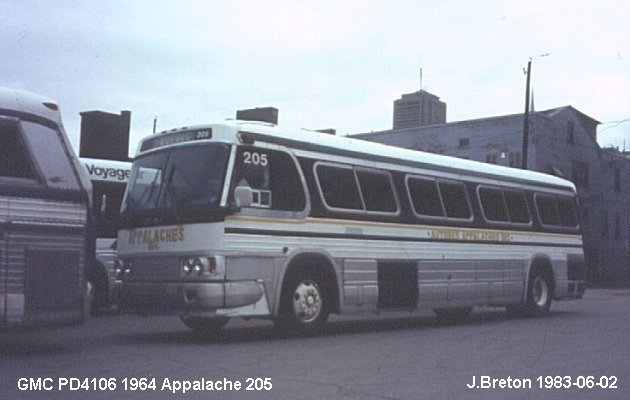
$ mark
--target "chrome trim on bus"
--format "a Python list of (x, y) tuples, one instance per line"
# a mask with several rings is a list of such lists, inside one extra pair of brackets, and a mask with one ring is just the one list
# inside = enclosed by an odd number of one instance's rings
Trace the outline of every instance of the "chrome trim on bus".
[(237, 145), (231, 145), (231, 148), (229, 157), (228, 164), (225, 176), (223, 190), (222, 192), (220, 206), (226, 208), (229, 195), (229, 189), (231, 185), (231, 180), (236, 158)]

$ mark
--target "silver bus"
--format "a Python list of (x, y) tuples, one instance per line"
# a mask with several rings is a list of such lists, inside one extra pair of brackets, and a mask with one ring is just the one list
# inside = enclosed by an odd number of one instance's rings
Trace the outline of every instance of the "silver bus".
[(123, 274), (122, 303), (126, 309), (146, 313), (178, 315), (189, 328), (205, 332), (216, 331), (232, 317), (255, 317), (273, 319), (280, 327), (298, 331), (317, 331), (332, 313), (361, 313), (368, 315), (389, 311), (432, 309), (440, 318), (466, 317), (475, 306), (505, 306), (509, 311), (539, 316), (549, 312), (552, 300), (581, 298), (585, 290), (585, 266), (576, 203), (576, 191), (572, 182), (549, 175), (393, 147), (349, 138), (255, 122), (229, 121), (225, 123), (184, 128), (145, 138), (138, 149), (121, 211), (121, 229), (118, 234), (119, 263)]
[(115, 268), (116, 252), (117, 220), (125, 190), (130, 174), (131, 162), (90, 158), (79, 158), (91, 180), (93, 191), (93, 202), (92, 206), (95, 224), (96, 247), (94, 264), (88, 277), (90, 283), (93, 290), (93, 295), (91, 303), (91, 310), (93, 315), (102, 309), (106, 309), (118, 303), (119, 291), (121, 284), (118, 273)]
[(91, 190), (91, 184), (73, 152), (61, 122), (60, 112), (55, 102), (34, 94), (2, 88), (0, 92), (0, 329), (79, 322), (83, 320), (89, 307), (89, 299), (86, 280), (86, 260), (90, 258), (91, 249), (88, 218)]

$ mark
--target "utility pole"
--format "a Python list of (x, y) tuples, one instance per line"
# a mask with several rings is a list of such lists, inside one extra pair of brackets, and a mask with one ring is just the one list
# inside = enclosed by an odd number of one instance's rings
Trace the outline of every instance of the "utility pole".
[(531, 65), (531, 57), (528, 62), (526, 76), (526, 91), (525, 108), (523, 124), (523, 132), (522, 155), (522, 169), (528, 169), (528, 157), (529, 135), (529, 111), (530, 103), (529, 105), (530, 91)]

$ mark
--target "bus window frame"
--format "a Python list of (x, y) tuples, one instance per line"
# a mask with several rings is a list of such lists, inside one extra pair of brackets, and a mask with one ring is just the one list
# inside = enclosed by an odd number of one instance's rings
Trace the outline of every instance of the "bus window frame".
[[(445, 220), (450, 221), (466, 222), (471, 223), (474, 221), (475, 215), (472, 205), (470, 197), (468, 193), (466, 182), (461, 180), (451, 179), (443, 179), (437, 178), (437, 184), (445, 214)], [(450, 217), (447, 215), (447, 211), (444, 199), (444, 197), (440, 188), (440, 183), (450, 184), (454, 184), (463, 187), (463, 191), (468, 207), (470, 217), (466, 218), (462, 218)]]
[[(354, 173), (365, 209), (365, 212), (371, 215), (380, 215), (387, 216), (396, 217), (400, 216), (401, 212), (401, 206), (396, 188), (396, 187), (393, 181), (393, 177), (390, 171), (356, 165), (357, 166), (353, 166)], [(359, 171), (381, 175), (386, 176), (396, 205), (396, 211), (391, 212), (385, 211), (372, 211), (368, 210), (366, 205), (364, 196), (360, 181), (358, 175)]]
[(574, 229), (579, 230), (581, 225), (580, 222), (580, 215), (578, 199), (577, 195), (575, 196), (571, 196), (561, 195), (556, 197), (558, 210), (561, 222), (562, 220), (562, 213), (560, 210), (560, 202), (561, 198), (565, 198), (571, 202), (574, 209), (576, 225), (574, 226), (569, 226), (561, 225), (562, 228)]
[[(533, 218), (527, 203), (527, 193), (521, 190), (503, 187), (484, 184), (479, 184), (475, 189), (483, 222), (489, 225), (504, 226), (512, 226), (521, 228), (526, 227), (531, 227), (533, 224)], [(485, 212), (480, 192), (481, 189), (497, 190), (501, 192), (504, 207), (508, 221), (497, 221), (488, 219)], [(529, 222), (527, 223), (512, 222), (511, 219), (509, 207), (507, 203), (506, 194), (507, 191), (522, 193), (525, 197), (525, 203), (529, 217)]]
[(13, 186), (28, 186), (34, 188), (42, 188), (46, 187), (44, 175), (41, 170), (39, 164), (35, 160), (34, 154), (30, 146), (30, 143), (26, 140), (24, 128), (20, 118), (0, 115), (0, 125), (6, 125), (10, 128), (15, 128), (17, 139), (24, 152), (28, 159), (27, 161), (34, 177), (32, 178), (15, 177), (0, 175), (0, 181), (3, 181)]
[[(312, 165), (315, 181), (322, 204), (327, 211), (334, 212), (352, 214), (365, 214), (365, 206), (358, 181), (352, 165), (318, 160)], [(357, 190), (362, 207), (362, 209), (349, 209), (330, 206), (326, 200), (320, 181), (319, 175), (317, 169), (320, 165), (335, 168), (343, 169), (351, 171), (356, 184)]]
[[(398, 217), (401, 212), (401, 207), (391, 173), (386, 170), (367, 167), (359, 165), (334, 162), (328, 161), (316, 160), (312, 165), (314, 179), (322, 204), (327, 211), (333, 213), (371, 216), (394, 217)], [(330, 206), (327, 202), (322, 188), (317, 170), (318, 166), (325, 166), (333, 168), (346, 169), (352, 171), (353, 176), (357, 186), (359, 197), (362, 205), (362, 209), (349, 209)], [(397, 206), (396, 212), (368, 211), (366, 207), (365, 202), (358, 177), (356, 171), (358, 169), (369, 172), (382, 173), (387, 176), (394, 195)]]
[(528, 195), (527, 191), (520, 189), (514, 188), (502, 187), (503, 195), (509, 218), (511, 218), (509, 204), (506, 195), (509, 191), (510, 192), (518, 193), (524, 196), (525, 204), (529, 218), (529, 222), (525, 223), (517, 222), (512, 222), (510, 219), (510, 224), (519, 227), (532, 227), (534, 223), (534, 217), (532, 212), (531, 207), (528, 201)]
[[(64, 139), (64, 135), (59, 126), (53, 126), (30, 120), (25, 120), (20, 122), (23, 136), (23, 140), (27, 143), (32, 159), (38, 167), (37, 171), (41, 177), (43, 185), (48, 189), (53, 191), (81, 193), (85, 190), (79, 167), (84, 168), (77, 163), (78, 158), (72, 151)], [(44, 153), (38, 155), (41, 147), (41, 140), (49, 140), (49, 144), (58, 148), (64, 154), (64, 158), (68, 160), (75, 160), (70, 162), (58, 172), (64, 173), (58, 176), (48, 176), (54, 168), (42, 168), (51, 159), (43, 155), (55, 149), (47, 148)], [(38, 129), (50, 130), (48, 132), (29, 132), (24, 124), (31, 124)], [(45, 135), (55, 135), (53, 140)], [(58, 182), (66, 182), (65, 186)], [(46, 167), (53, 167), (49, 163)], [(39, 160), (48, 160), (44, 162)]]
[[(533, 194), (533, 199), (536, 210), (536, 217), (541, 227), (551, 231), (555, 231), (576, 233), (581, 231), (581, 226), (579, 218), (579, 212), (577, 208), (578, 207), (577, 198), (577, 194), (570, 195), (566, 194), (553, 194), (541, 191), (538, 191)], [(558, 197), (566, 197), (571, 199), (575, 201), (576, 215), (576, 221), (577, 225), (572, 227), (568, 226), (548, 224), (543, 223), (540, 213), (537, 200), (537, 199), (540, 196), (548, 197), (554, 200), (554, 205), (558, 214), (558, 218), (560, 221), (560, 212), (558, 208)]]
[[(417, 219), (433, 221), (441, 221), (443, 222), (447, 220), (446, 213), (443, 202), (442, 196), (438, 186), (438, 179), (434, 177), (422, 175), (414, 174), (405, 174), (405, 187), (411, 210), (414, 215)], [(442, 216), (431, 215), (425, 214), (421, 214), (416, 211), (414, 200), (411, 193), (409, 186), (409, 181), (413, 179), (417, 180), (428, 181), (434, 183), (435, 187), (440, 203), (440, 207), (442, 211)]]
[[(232, 148), (229, 155), (228, 164), (226, 171), (226, 186), (224, 187), (225, 203), (225, 208), (234, 208), (234, 189), (238, 183), (234, 181), (235, 177), (234, 173), (236, 169), (236, 161), (238, 157), (238, 152), (240, 148), (245, 149), (254, 147), (285, 154), (291, 159), (299, 177), (305, 202), (303, 210), (296, 211), (280, 210), (267, 207), (262, 207), (254, 205), (246, 207), (242, 207), (234, 212), (236, 215), (258, 217), (284, 219), (304, 219), (310, 214), (311, 208), (311, 201), (306, 180), (304, 174), (296, 156), (285, 148), (272, 145), (262, 142), (257, 142), (253, 145), (243, 144), (232, 144)], [(220, 203), (223, 204), (223, 198)]]
[[(474, 221), (475, 215), (465, 182), (460, 180), (436, 177), (411, 173), (407, 173), (405, 176), (405, 186), (411, 210), (416, 218), (422, 220), (441, 222), (443, 223), (451, 221), (453, 222), (470, 223), (470, 224)], [(414, 179), (434, 182), (440, 200), (440, 204), (443, 214), (442, 216), (437, 216), (421, 214), (417, 213), (409, 186), (409, 179)], [(442, 193), (439, 186), (440, 182), (457, 184), (463, 186), (465, 198), (468, 205), (468, 209), (470, 214), (470, 218), (462, 218), (448, 217)]]

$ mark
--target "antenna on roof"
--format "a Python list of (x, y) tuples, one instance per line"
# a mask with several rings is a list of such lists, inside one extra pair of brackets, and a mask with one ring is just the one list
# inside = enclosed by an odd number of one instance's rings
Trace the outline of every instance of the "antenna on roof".
[(421, 66), (419, 73), (419, 76), (420, 90), (422, 90), (422, 76), (423, 70)]

